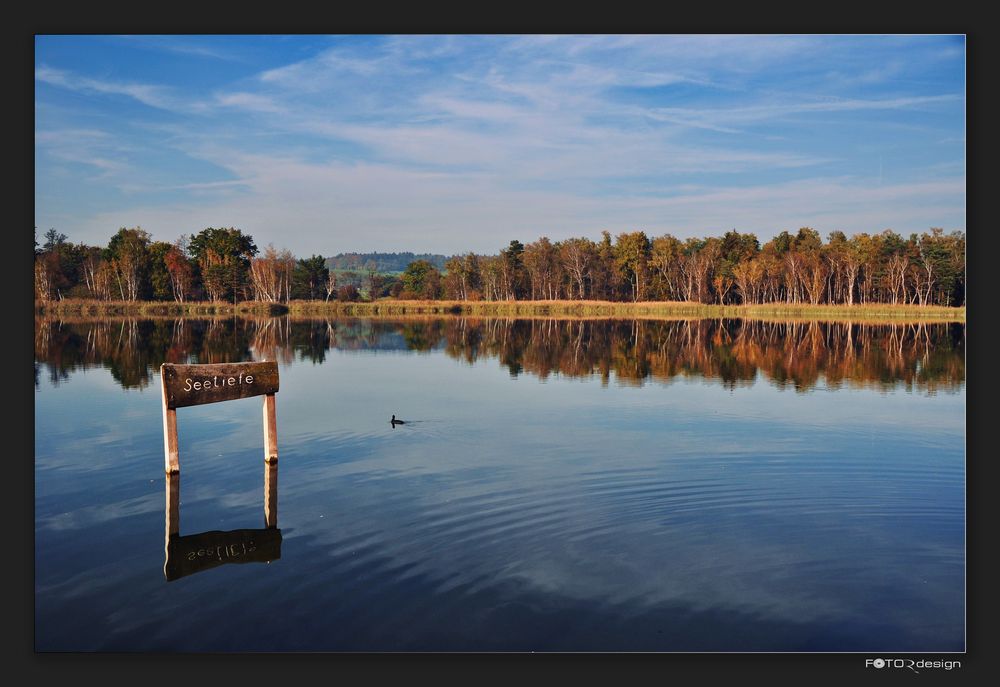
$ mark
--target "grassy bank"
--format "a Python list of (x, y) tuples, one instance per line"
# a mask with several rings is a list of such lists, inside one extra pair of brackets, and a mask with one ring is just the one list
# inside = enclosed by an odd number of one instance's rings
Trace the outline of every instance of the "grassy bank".
[(385, 299), (373, 302), (295, 301), (285, 304), (254, 302), (229, 303), (221, 302), (112, 302), (64, 299), (60, 301), (36, 302), (35, 311), (38, 316), (131, 317), (150, 317), (272, 316), (288, 314), (298, 317), (399, 317), (412, 315), (547, 318), (693, 319), (697, 318), (796, 319), (867, 322), (944, 321), (965, 322), (965, 308), (882, 304), (846, 305), (773, 304), (740, 306), (677, 302), (539, 301), (425, 301)]
[(454, 315), (500, 317), (653, 318), (714, 318), (793, 319), (870, 321), (965, 321), (965, 308), (877, 304), (847, 306), (843, 305), (775, 304), (736, 306), (725, 306), (684, 302), (535, 301), (405, 301), (385, 299), (373, 302), (351, 303), (312, 301), (294, 301), (289, 304), (289, 313), (299, 316), (319, 316), (342, 315), (358, 317), (386, 317), (410, 315)]
[(65, 299), (54, 301), (35, 301), (35, 316), (129, 317), (187, 317), (249, 315), (262, 316), (287, 314), (289, 308), (285, 305), (260, 302), (242, 302), (238, 303), (216, 302), (114, 301)]

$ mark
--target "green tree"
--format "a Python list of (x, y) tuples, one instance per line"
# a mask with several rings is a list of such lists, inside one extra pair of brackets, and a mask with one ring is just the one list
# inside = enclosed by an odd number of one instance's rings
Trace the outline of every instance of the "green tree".
[(591, 270), (591, 297), (604, 300), (615, 300), (621, 280), (619, 271), (615, 267), (615, 254), (611, 236), (607, 230), (602, 230), (602, 240), (595, 245), (595, 252), (593, 264)]
[[(739, 283), (735, 270), (738, 265), (747, 264), (760, 253), (760, 245), (755, 235), (751, 233), (742, 235), (734, 229), (726, 233), (721, 240), (719, 255), (714, 270), (713, 284), (720, 303), (725, 302), (728, 294), (734, 285)], [(749, 273), (743, 271), (744, 282)], [(741, 298), (745, 303), (747, 299), (744, 294)]]
[(787, 252), (792, 248), (793, 240), (792, 236), (785, 229), (771, 240), (768, 244), (775, 255), (780, 256)]
[(651, 246), (649, 239), (642, 230), (628, 233), (622, 233), (617, 236), (614, 252), (615, 265), (625, 281), (630, 284), (632, 299), (637, 302), (644, 297)]
[[(955, 294), (959, 281), (964, 279), (964, 234), (945, 235), (942, 228), (932, 228), (929, 234), (925, 233), (917, 241), (917, 254), (914, 267), (914, 280), (918, 301), (922, 304), (950, 305), (956, 299)], [(960, 256), (961, 260), (955, 259)]]
[(500, 289), (503, 300), (516, 300), (524, 291), (524, 276), (525, 270), (523, 262), (524, 245), (516, 239), (510, 241), (508, 248), (501, 251), (499, 264), (500, 272)]
[(326, 285), (329, 274), (324, 258), (319, 255), (313, 255), (309, 258), (298, 259), (292, 275), (292, 298), (314, 300), (321, 298), (326, 294)]
[(403, 297), (426, 299), (438, 299), (441, 282), (441, 275), (437, 268), (427, 260), (420, 259), (412, 262), (408, 265), (401, 278), (403, 286)]
[(167, 262), (167, 255), (174, 250), (174, 246), (168, 242), (159, 241), (149, 244), (149, 272), (151, 296), (153, 300), (174, 300), (174, 294)]
[(67, 236), (59, 232), (53, 228), (51, 228), (44, 233), (45, 242), (43, 245), (43, 250), (48, 251), (54, 251), (67, 240)]

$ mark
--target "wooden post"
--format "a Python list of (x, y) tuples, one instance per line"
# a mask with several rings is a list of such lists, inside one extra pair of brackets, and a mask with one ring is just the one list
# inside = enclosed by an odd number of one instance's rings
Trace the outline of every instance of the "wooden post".
[(276, 416), (275, 395), (271, 393), (264, 396), (263, 409), (263, 420), (265, 461), (270, 464), (276, 463), (278, 459), (278, 451), (276, 425)]
[(168, 393), (166, 377), (162, 373), (161, 366), (161, 377), (163, 400), (163, 420), (165, 463), (165, 470), (168, 474), (173, 473), (179, 473), (179, 462), (176, 409), (168, 406)]

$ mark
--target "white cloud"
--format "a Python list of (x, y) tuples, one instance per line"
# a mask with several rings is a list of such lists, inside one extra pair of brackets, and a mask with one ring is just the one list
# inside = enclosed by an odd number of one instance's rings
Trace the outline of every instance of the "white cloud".
[(263, 95), (246, 92), (231, 92), (229, 93), (218, 93), (215, 97), (215, 102), (222, 107), (240, 108), (246, 110), (271, 113), (285, 113), (288, 111), (286, 107), (277, 103), (273, 98)]
[(35, 69), (35, 80), (76, 91), (128, 96), (144, 104), (161, 109), (172, 109), (178, 104), (168, 93), (168, 89), (162, 86), (138, 83), (113, 82), (77, 76), (70, 72), (41, 65)]
[(198, 57), (202, 57), (231, 62), (241, 62), (245, 59), (233, 51), (225, 49), (217, 43), (207, 43), (196, 37), (184, 38), (173, 36), (132, 35), (134, 36), (116, 36), (117, 40), (126, 42), (133, 46), (142, 48)]

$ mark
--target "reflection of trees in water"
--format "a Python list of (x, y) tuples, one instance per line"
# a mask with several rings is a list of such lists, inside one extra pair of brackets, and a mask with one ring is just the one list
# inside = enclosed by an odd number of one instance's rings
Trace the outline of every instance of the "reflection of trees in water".
[(35, 359), (47, 366), (53, 384), (68, 378), (68, 373), (74, 369), (100, 366), (109, 369), (114, 379), (125, 388), (144, 388), (149, 386), (161, 363), (202, 363), (250, 360), (248, 323), (242, 320), (138, 319), (83, 320), (71, 322), (41, 320), (35, 322)]
[[(290, 324), (287, 318), (261, 318), (246, 322), (250, 324), (249, 330), (250, 347), (253, 352), (252, 359), (275, 361), (286, 364), (294, 361), (294, 354), (288, 343), (291, 337), (290, 332)], [(226, 360), (218, 362), (240, 362), (240, 360)]]
[(782, 388), (811, 389), (823, 378), (827, 387), (856, 386), (956, 391), (965, 381), (965, 326), (960, 324), (869, 324), (732, 320), (585, 320), (465, 318), (415, 320), (301, 319), (285, 318), (245, 318), (77, 321), (35, 321), (35, 359), (44, 364), (54, 385), (75, 368), (98, 365), (109, 368), (115, 379), (125, 388), (147, 387), (162, 362), (217, 363), (267, 359), (288, 364), (296, 358), (322, 364), (328, 350), (397, 350), (426, 351), (441, 347), (449, 357), (471, 364), (480, 359), (496, 359), (514, 376), (525, 372), (544, 379), (555, 373), (571, 377), (599, 376), (606, 385), (613, 374), (618, 383), (638, 385), (650, 380), (668, 384), (677, 378), (694, 377), (719, 380), (728, 388), (750, 384), (761, 374)]
[(955, 390), (965, 381), (963, 324), (870, 324), (728, 320), (661, 321), (647, 320), (478, 320), (463, 318), (445, 321), (446, 354), (471, 363), (480, 358), (496, 358), (514, 374), (527, 372), (543, 379), (554, 373), (573, 377), (599, 375), (606, 384), (612, 372), (619, 383), (640, 384), (649, 378), (666, 384), (679, 377), (718, 379), (729, 388), (751, 384), (760, 373), (781, 387), (814, 388), (822, 377), (829, 388), (838, 388), (846, 384), (887, 388), (902, 384), (906, 389)]

